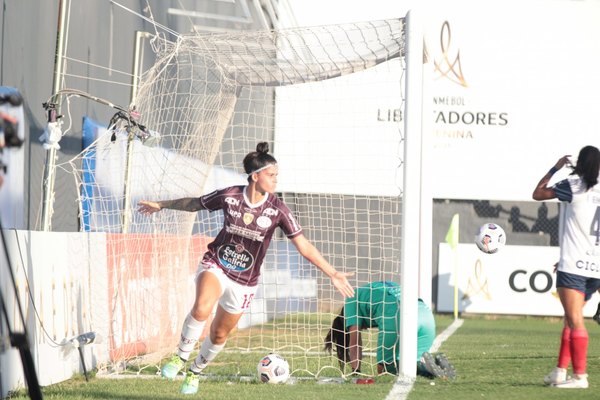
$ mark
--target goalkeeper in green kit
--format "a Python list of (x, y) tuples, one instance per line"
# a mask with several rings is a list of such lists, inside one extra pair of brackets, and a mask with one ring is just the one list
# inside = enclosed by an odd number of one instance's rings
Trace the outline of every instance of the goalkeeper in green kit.
[[(334, 346), (342, 371), (348, 362), (354, 373), (360, 373), (362, 354), (361, 330), (372, 328), (378, 328), (377, 354), (377, 374), (389, 373), (398, 374), (397, 368), (399, 357), (399, 343), (401, 287), (394, 282), (378, 281), (357, 288), (354, 297), (347, 298), (341, 312), (333, 321), (332, 326), (325, 339), (325, 349), (331, 352)], [(417, 373), (422, 376), (448, 378), (455, 378), (455, 373), (454, 369), (445, 356), (441, 353), (433, 357), (429, 352), (436, 335), (436, 327), (433, 314), (427, 305), (419, 298), (418, 305)]]

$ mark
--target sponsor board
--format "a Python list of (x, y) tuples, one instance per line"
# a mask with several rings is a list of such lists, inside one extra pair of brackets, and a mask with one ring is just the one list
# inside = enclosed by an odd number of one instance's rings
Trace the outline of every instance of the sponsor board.
[[(454, 251), (447, 243), (440, 243), (439, 247), (437, 312), (454, 312), (454, 294), (456, 285), (458, 296), (458, 311), (477, 314), (507, 314), (514, 315), (563, 316), (563, 310), (556, 291), (554, 265), (559, 260), (559, 248), (543, 246), (521, 246), (507, 245), (497, 254), (486, 254), (478, 250), (474, 244), (459, 244)], [(595, 293), (584, 308), (584, 316), (589, 317), (594, 315), (600, 296)]]

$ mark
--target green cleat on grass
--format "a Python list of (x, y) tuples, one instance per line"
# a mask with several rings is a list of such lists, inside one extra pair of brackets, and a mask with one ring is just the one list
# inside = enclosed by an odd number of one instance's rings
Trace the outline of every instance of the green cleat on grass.
[(161, 372), (161, 376), (168, 379), (174, 379), (177, 375), (185, 366), (185, 361), (177, 355), (173, 355), (169, 361), (162, 367)]
[(181, 387), (181, 394), (188, 395), (197, 393), (199, 388), (199, 375), (192, 372), (188, 371)]

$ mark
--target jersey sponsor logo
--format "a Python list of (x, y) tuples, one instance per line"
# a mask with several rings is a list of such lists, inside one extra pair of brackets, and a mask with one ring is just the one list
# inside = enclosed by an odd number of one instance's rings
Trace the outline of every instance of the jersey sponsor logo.
[(265, 229), (271, 226), (272, 224), (272, 222), (270, 218), (265, 216), (261, 216), (257, 218), (257, 225), (260, 227)]
[(235, 206), (239, 206), (240, 205), (240, 201), (239, 200), (232, 197), (226, 197), (224, 201), (228, 204), (231, 205)]
[(243, 216), (243, 222), (247, 225), (248, 225), (253, 222), (254, 218), (254, 215), (250, 213), (246, 212)]
[(220, 263), (226, 269), (239, 272), (245, 271), (253, 267), (254, 258), (242, 245), (236, 244), (226, 244), (221, 246), (220, 246), (217, 252)]
[(598, 263), (593, 261), (579, 260), (577, 260), (575, 264), (578, 270), (579, 269), (585, 271), (595, 272), (599, 272), (600, 271)]
[(269, 208), (265, 208), (263, 211), (263, 215), (268, 216), (277, 216), (279, 212), (277, 209)]
[(228, 209), (227, 211), (229, 215), (235, 218), (240, 218), (241, 216), (241, 212), (232, 209)]
[(253, 240), (262, 242), (264, 240), (264, 236), (262, 235), (261, 231), (250, 229), (240, 226), (233, 225), (229, 225), (225, 227), (227, 233), (234, 235), (236, 235)]

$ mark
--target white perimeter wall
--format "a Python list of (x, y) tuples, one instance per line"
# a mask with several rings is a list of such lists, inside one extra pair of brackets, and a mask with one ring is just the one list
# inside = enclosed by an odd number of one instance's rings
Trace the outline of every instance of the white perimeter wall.
[[(76, 372), (83, 372), (78, 351), (69, 341), (80, 334), (95, 330), (99, 337), (108, 338), (108, 301), (105, 234), (56, 233), (6, 230), (5, 235), (14, 273), (18, 297), (22, 307), (29, 336), (29, 342), (40, 385), (45, 386), (68, 379)], [(0, 377), (4, 396), (10, 391), (25, 386), (21, 360), (17, 349), (11, 348), (0, 355)], [(0, 288), (9, 313), (11, 331), (24, 332), (16, 302), (16, 296), (5, 258), (3, 253), (0, 265)], [(94, 344), (83, 347), (86, 366), (90, 371), (98, 362), (107, 362), (107, 342), (100, 339)]]

